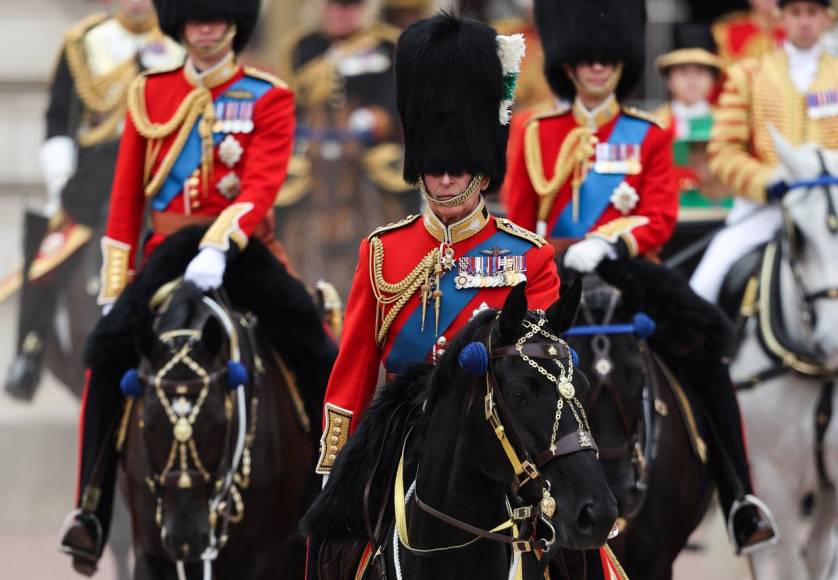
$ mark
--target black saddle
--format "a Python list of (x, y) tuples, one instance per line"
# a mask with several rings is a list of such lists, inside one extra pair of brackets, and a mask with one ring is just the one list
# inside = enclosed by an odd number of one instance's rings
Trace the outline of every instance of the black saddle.
[(737, 319), (747, 283), (752, 276), (756, 274), (761, 264), (765, 248), (767, 244), (763, 244), (741, 258), (735, 263), (725, 277), (719, 294), (718, 305), (731, 320)]

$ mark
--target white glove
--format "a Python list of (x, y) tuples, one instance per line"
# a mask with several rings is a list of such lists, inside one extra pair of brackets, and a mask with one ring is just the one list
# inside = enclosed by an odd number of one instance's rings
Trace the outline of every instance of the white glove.
[(113, 308), (114, 304), (113, 302), (105, 304), (102, 307), (102, 317), (104, 317), (108, 315)]
[(205, 291), (219, 288), (222, 283), (224, 274), (226, 267), (226, 254), (217, 248), (209, 247), (205, 247), (191, 260), (186, 269), (184, 276), (185, 281), (193, 283), (201, 289)]
[(66, 136), (57, 136), (49, 139), (42, 144), (39, 155), (40, 166), (47, 190), (47, 204), (44, 211), (45, 215), (52, 216), (60, 207), (60, 199), (63, 188), (76, 169), (76, 146), (72, 139)]
[(589, 273), (593, 271), (605, 257), (613, 258), (617, 254), (609, 243), (599, 238), (589, 238), (574, 244), (569, 247), (565, 254), (564, 261), (565, 266), (580, 273)]

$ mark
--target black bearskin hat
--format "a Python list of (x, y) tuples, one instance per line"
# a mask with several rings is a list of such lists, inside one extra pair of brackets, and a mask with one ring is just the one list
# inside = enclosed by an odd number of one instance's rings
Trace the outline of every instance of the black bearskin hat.
[(187, 21), (213, 21), (222, 20), (236, 23), (237, 31), (233, 44), (234, 51), (238, 53), (245, 47), (255, 28), (260, 12), (260, 0), (153, 0), (156, 9), (161, 30), (176, 41), (181, 42), (182, 30)]
[(576, 90), (571, 80), (564, 71), (564, 66), (588, 62), (623, 63), (622, 77), (616, 89), (618, 100), (626, 97), (641, 77), (645, 58), (645, 31), (646, 13), (645, 0), (535, 0), (534, 7), (535, 22), (542, 42), (545, 62), (544, 73), (554, 93), (560, 97), (569, 100), (574, 99)]
[(405, 134), (405, 154), (404, 177), (408, 183), (417, 183), (423, 174), (462, 173), (480, 174), (490, 179), (489, 190), (496, 190), (505, 177), (507, 128), (501, 121), (499, 111), (507, 93), (504, 82), (503, 66), (498, 51), (497, 31), (478, 20), (441, 13), (411, 24), (401, 33), (396, 50), (395, 65), (397, 104)]

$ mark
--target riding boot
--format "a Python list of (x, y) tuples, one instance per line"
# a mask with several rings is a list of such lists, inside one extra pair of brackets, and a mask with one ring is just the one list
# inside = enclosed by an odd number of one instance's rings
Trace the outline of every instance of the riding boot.
[(115, 445), (115, 432), (120, 419), (120, 411), (123, 400), (119, 387), (120, 373), (118, 369), (88, 369), (87, 382), (82, 401), (79, 478), (76, 508), (68, 517), (59, 548), (72, 556), (74, 570), (89, 577), (94, 573), (108, 537), (115, 491), (118, 457)]
[[(777, 536), (773, 523), (773, 517), (766, 507), (753, 494), (741, 417), (735, 390), (726, 365), (718, 360), (709, 360), (709, 356), (691, 355), (684, 358), (685, 369), (696, 385), (696, 392), (699, 397), (710, 422), (711, 440), (710, 467), (718, 487), (720, 504), (729, 524), (729, 532), (737, 553), (747, 552), (766, 544)], [(700, 378), (700, 383), (694, 380)]]
[(21, 293), (21, 302), (18, 314), (18, 335), (16, 355), (7, 374), (4, 390), (13, 397), (23, 400), (31, 400), (40, 380), (45, 334), (46, 329), (43, 324), (44, 317), (40, 315), (42, 291), (28, 280), (28, 273), (48, 228), (49, 219), (38, 213), (27, 211), (24, 217), (23, 258)]

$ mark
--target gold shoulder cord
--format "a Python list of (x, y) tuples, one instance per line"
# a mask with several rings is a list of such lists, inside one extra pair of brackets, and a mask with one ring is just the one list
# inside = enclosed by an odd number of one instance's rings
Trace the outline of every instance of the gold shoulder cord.
[[(150, 197), (156, 194), (169, 174), (185, 143), (196, 121), (201, 117), (199, 131), (202, 143), (202, 174), (204, 187), (207, 187), (212, 166), (213, 152), (212, 129), (215, 119), (215, 112), (211, 93), (208, 89), (200, 87), (193, 89), (184, 99), (172, 117), (164, 123), (154, 123), (150, 121), (145, 105), (145, 86), (146, 76), (141, 76), (131, 85), (128, 95), (128, 108), (138, 132), (150, 142), (147, 151), (145, 175), (145, 194)], [(161, 163), (159, 171), (150, 179), (151, 165), (160, 145), (160, 141), (180, 129), (171, 147)]]
[(534, 190), (539, 195), (538, 221), (546, 221), (556, 195), (572, 173), (573, 211), (574, 221), (578, 220), (579, 200), (579, 190), (586, 177), (591, 165), (590, 159), (593, 154), (596, 138), (588, 128), (579, 126), (571, 130), (564, 140), (556, 160), (552, 179), (548, 180), (544, 173), (538, 121), (533, 121), (526, 127), (524, 152), (527, 171)]
[[(430, 289), (430, 278), (434, 270), (435, 264), (439, 263), (440, 250), (436, 248), (429, 252), (407, 276), (397, 283), (388, 283), (383, 276), (383, 270), (384, 250), (383, 243), (379, 237), (373, 237), (370, 241), (371, 248), (370, 261), (370, 272), (372, 289), (377, 302), (376, 315), (376, 341), (379, 347), (383, 345), (390, 327), (398, 314), (410, 298), (422, 287), (423, 293), (423, 320), (424, 322), (425, 307)], [(385, 307), (392, 304), (391, 308), (384, 314)]]

